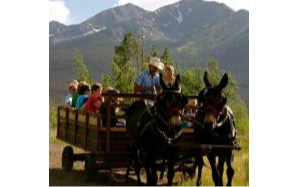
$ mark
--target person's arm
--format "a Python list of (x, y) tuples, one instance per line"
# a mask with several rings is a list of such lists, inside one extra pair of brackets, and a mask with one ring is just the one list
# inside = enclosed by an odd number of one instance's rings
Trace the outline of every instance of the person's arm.
[(160, 93), (162, 89), (160, 82), (160, 78), (161, 77), (157, 76), (154, 87), (155, 94)]
[(86, 105), (87, 102), (82, 105), (80, 110), (83, 111), (85, 111)]
[(141, 85), (143, 81), (144, 75), (144, 74), (142, 71), (136, 79), (134, 85), (134, 93), (141, 92), (142, 92), (142, 86)]

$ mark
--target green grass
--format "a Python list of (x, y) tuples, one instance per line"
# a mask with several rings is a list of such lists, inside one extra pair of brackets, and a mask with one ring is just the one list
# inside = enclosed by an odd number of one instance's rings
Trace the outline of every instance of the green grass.
[(57, 128), (56, 130), (57, 124), (57, 107), (55, 107), (51, 105), (49, 107), (49, 143), (64, 143), (56, 138), (56, 134)]
[[(250, 134), (246, 133), (238, 136), (238, 141), (242, 149), (239, 151), (234, 151), (234, 160), (233, 164), (235, 171), (235, 172), (232, 185), (235, 186), (249, 186), (249, 135)], [(214, 186), (214, 184), (212, 178), (211, 169), (206, 167), (203, 167), (202, 176), (202, 185), (205, 186)], [(179, 186), (195, 186), (196, 184), (196, 178), (194, 177), (193, 179), (183, 180), (178, 183)], [(224, 184), (225, 186), (227, 182), (226, 171), (226, 167), (225, 165), (224, 175), (223, 173), (224, 180)], [(206, 157), (205, 157), (204, 161), (207, 166), (209, 166), (209, 163)], [(177, 174), (180, 175), (182, 174)]]
[(50, 105), (49, 108), (49, 129), (52, 128), (50, 129), (55, 129), (57, 126), (57, 107)]

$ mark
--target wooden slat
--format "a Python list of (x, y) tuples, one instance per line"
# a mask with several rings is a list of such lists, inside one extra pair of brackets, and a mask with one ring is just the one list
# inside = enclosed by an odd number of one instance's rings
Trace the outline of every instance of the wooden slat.
[(58, 133), (58, 134), (57, 138), (61, 138), (65, 139), (65, 136), (66, 132), (65, 128), (59, 128)]
[(69, 109), (68, 111), (69, 117), (68, 119), (72, 121), (75, 121), (76, 114), (76, 110)]
[(79, 114), (78, 116), (78, 111), (76, 111), (75, 121), (74, 134), (74, 144), (76, 144), (77, 140), (77, 133), (78, 125), (77, 127), (78, 118)]
[(60, 128), (65, 129), (66, 127), (66, 122), (61, 122), (60, 124), (59, 122), (58, 128)]
[(74, 141), (75, 137), (74, 139), (74, 131), (68, 131), (67, 134), (67, 139), (69, 142), (70, 143), (73, 145), (74, 143), (75, 145)]
[(89, 126), (97, 126), (98, 124), (98, 115), (92, 115), (94, 114), (90, 115), (89, 116)]
[(66, 118), (67, 113), (66, 115), (66, 109), (64, 108), (60, 108), (59, 106), (59, 117)]
[(80, 146), (84, 148), (82, 149), (86, 149), (85, 144), (85, 136), (80, 136), (82, 135), (77, 134), (77, 142), (75, 144)]
[(85, 128), (86, 127), (78, 126), (77, 133), (78, 134), (84, 137), (86, 133)]
[(69, 123), (68, 125), (69, 114), (69, 111), (67, 107), (66, 110), (66, 118), (65, 131), (65, 140), (67, 140), (68, 127)]
[(86, 135), (85, 133), (85, 129), (79, 126), (78, 125), (76, 138), (77, 142), (76, 140), (75, 144), (81, 146), (84, 150), (86, 149), (85, 144)]
[(96, 135), (96, 142), (92, 149), (94, 149), (98, 151), (98, 142), (99, 136), (100, 122), (101, 121), (99, 116), (98, 114), (97, 121), (98, 126), (97, 124)]
[(60, 117), (58, 119), (59, 123), (61, 123), (65, 124), (66, 122), (66, 118)]
[(110, 141), (111, 125), (111, 96), (108, 97), (107, 106), (107, 120), (106, 125), (107, 129), (106, 134), (106, 152), (108, 152), (109, 154), (110, 150)]
[(90, 125), (89, 123), (88, 128), (88, 130), (91, 131), (97, 131), (97, 127), (99, 126)]
[(66, 129), (66, 134), (68, 133), (67, 139), (69, 143), (73, 144), (74, 145), (76, 144), (77, 140), (77, 126), (76, 126), (78, 118), (78, 111), (73, 109), (69, 108), (67, 113), (68, 113), (67, 119), (68, 123), (68, 129)]
[(60, 119), (60, 107), (58, 107), (57, 110), (57, 128), (56, 137), (60, 136), (59, 135)]
[(87, 117), (86, 113), (82, 112), (79, 111), (78, 114), (78, 123), (80, 123), (85, 124), (86, 122), (86, 117)]

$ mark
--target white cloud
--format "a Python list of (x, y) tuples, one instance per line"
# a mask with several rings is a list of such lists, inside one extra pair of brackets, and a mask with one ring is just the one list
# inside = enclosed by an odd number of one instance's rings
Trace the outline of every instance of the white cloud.
[[(129, 3), (131, 3), (138, 6), (143, 8), (147, 10), (153, 11), (163, 6), (175, 3), (181, 0), (118, 0), (116, 6), (123, 5)], [(244, 9), (249, 10), (249, 0), (204, 0), (207, 1), (213, 1), (220, 2), (224, 3), (230, 7), (235, 10)]]
[(70, 11), (66, 6), (64, 1), (60, 0), (53, 1), (49, 0), (49, 21), (53, 21), (52, 20), (60, 22), (64, 24), (68, 24), (69, 23), (69, 19)]
[(117, 4), (118, 6), (123, 5), (128, 3), (132, 3), (133, 4), (143, 8), (147, 10), (153, 11), (161, 7), (166, 5), (175, 3), (176, 2), (181, 1), (179, 0), (118, 0)]

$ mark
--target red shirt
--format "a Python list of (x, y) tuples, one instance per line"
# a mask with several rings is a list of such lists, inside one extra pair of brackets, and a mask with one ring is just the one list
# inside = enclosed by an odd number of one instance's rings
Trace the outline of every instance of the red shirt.
[(89, 112), (98, 112), (99, 108), (98, 109), (95, 105), (99, 100), (101, 103), (101, 96), (97, 96), (91, 95), (90, 97), (89, 95), (88, 101), (87, 99), (86, 105), (84, 109), (84, 111)]

